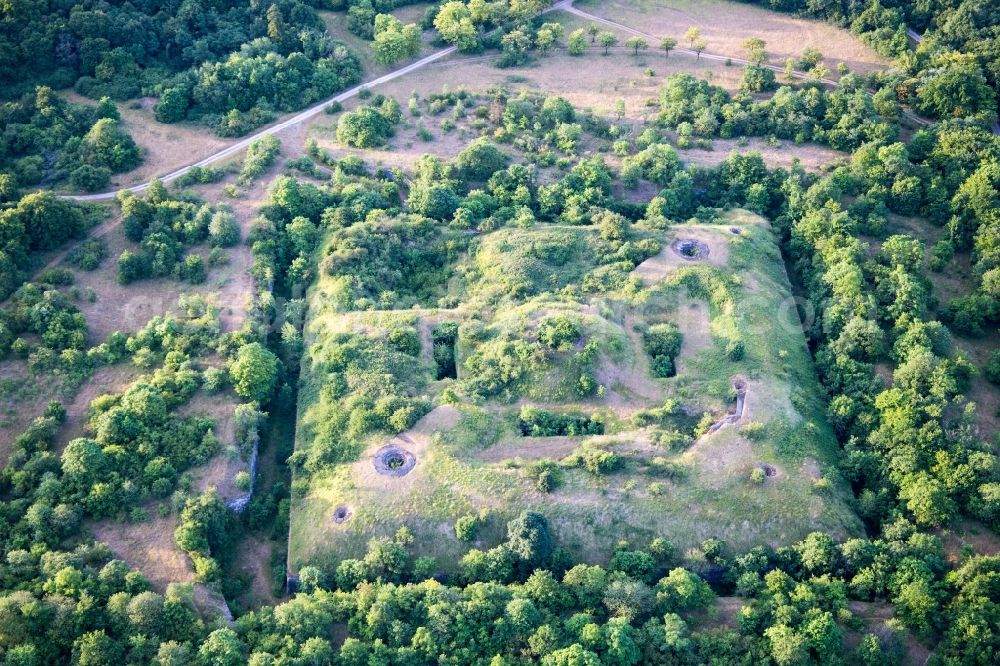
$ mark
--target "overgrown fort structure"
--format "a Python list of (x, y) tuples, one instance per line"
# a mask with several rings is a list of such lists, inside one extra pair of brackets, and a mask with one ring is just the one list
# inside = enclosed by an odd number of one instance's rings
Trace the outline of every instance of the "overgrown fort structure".
[(1000, 129), (996, 126), (1000, 16), (990, 3), (677, 0), (363, 0), (7, 4), (0, 19), (0, 664), (399, 665), (571, 666), (737, 664), (995, 664), (1000, 649)]

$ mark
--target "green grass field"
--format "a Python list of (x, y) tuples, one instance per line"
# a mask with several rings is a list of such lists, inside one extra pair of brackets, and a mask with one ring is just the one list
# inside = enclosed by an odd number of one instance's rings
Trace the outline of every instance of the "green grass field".
[[(394, 437), (388, 432), (370, 435), (339, 462), (310, 475), (293, 496), (289, 560), (293, 571), (308, 563), (330, 567), (344, 557), (361, 557), (371, 537), (391, 534), (404, 524), (416, 535), (415, 553), (435, 557), (440, 568), (451, 569), (468, 547), (453, 535), (457, 517), (486, 510), (491, 515), (478, 538), (480, 548), (501, 542), (504, 522), (526, 508), (546, 514), (559, 544), (585, 560), (603, 563), (620, 539), (643, 545), (655, 536), (667, 537), (683, 551), (710, 537), (721, 538), (737, 549), (767, 542), (778, 546), (820, 529), (842, 538), (859, 533), (862, 527), (848, 505), (849, 492), (835, 468), (837, 444), (823, 414), (822, 401), (774, 235), (763, 219), (743, 211), (730, 211), (719, 225), (678, 225), (655, 233), (664, 250), (639, 266), (620, 288), (593, 295), (576, 288), (591, 267), (587, 252), (573, 250), (567, 263), (554, 270), (525, 250), (553, 240), (582, 248), (597, 231), (584, 227), (566, 231), (542, 223), (526, 229), (505, 228), (482, 236), (458, 262), (448, 291), (458, 308), (341, 313), (326, 304), (328, 276), (312, 290), (296, 448), (308, 453), (328, 412), (324, 397), (326, 352), (332, 335), (383, 339), (394, 328), (407, 327), (419, 332), (422, 349), (403, 379), (410, 394), (438, 407), (403, 436), (417, 456), (416, 468), (402, 478), (383, 477), (374, 472), (371, 455)], [(584, 334), (571, 349), (549, 350), (501, 394), (483, 399), (470, 391), (469, 360), (498, 339), (533, 342), (541, 319), (561, 312), (579, 320)], [(524, 404), (599, 416), (606, 434), (588, 436), (521, 437), (517, 414)], [(674, 321), (684, 335), (676, 377), (653, 378), (640, 332), (653, 323)], [(442, 320), (461, 324), (456, 349), (458, 379), (436, 380), (429, 333)], [(663, 430), (721, 418), (734, 404), (737, 379), (747, 387), (742, 418), (711, 433), (667, 445)], [(597, 476), (566, 458), (583, 444), (585, 450), (610, 451), (618, 456), (620, 468)], [(538, 491), (529, 470), (538, 459), (559, 462), (562, 483), (551, 494)], [(690, 262), (672, 252), (670, 242), (687, 236), (702, 240), (711, 251), (705, 259)], [(661, 424), (638, 428), (632, 421), (638, 411), (661, 406), (668, 398), (680, 407)], [(572, 389), (579, 375), (589, 372), (601, 387), (582, 398)], [(498, 294), (516, 280), (531, 285), (517, 297), (500, 300)], [(736, 339), (744, 345), (743, 359), (734, 362), (726, 351)], [(751, 479), (752, 470), (768, 465), (772, 474), (760, 484)], [(347, 506), (351, 517), (338, 524), (331, 518), (337, 506)], [(584, 362), (580, 348), (594, 340), (599, 352)], [(501, 252), (500, 267), (489, 256)]]

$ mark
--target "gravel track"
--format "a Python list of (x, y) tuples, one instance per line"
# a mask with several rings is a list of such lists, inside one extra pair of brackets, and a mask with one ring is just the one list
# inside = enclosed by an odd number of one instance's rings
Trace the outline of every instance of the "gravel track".
[[(296, 114), (285, 120), (260, 130), (196, 162), (159, 177), (162, 182), (170, 182), (197, 167), (204, 167), (244, 150), (253, 142), (266, 135), (275, 134), (308, 120), (324, 111), (327, 106), (335, 102), (343, 102), (356, 96), (363, 90), (372, 88), (404, 76), (438, 61), (456, 52), (458, 47), (451, 46), (434, 52), (410, 64), (339, 93)], [(660, 37), (589, 13), (573, 6), (573, 0), (560, 0), (541, 13), (562, 10), (585, 19), (649, 39), (654, 44), (658, 44)], [(746, 65), (750, 61), (739, 57), (703, 52), (699, 55), (695, 50), (677, 46), (674, 52), (718, 62), (729, 62)], [(62, 195), (66, 198), (79, 201), (96, 201), (113, 199), (120, 190), (89, 194)], [(911, 121), (924, 126), (931, 124), (929, 120), (920, 117), (909, 111), (904, 111), (904, 115)], [(142, 192), (151, 184), (147, 182), (124, 189), (130, 192)], [(820, 82), (833, 86), (838, 85), (837, 81), (823, 77)], [(800, 79), (811, 78), (807, 73), (796, 71), (793, 76)], [(784, 72), (783, 68), (773, 65), (765, 65), (769, 69), (778, 72)], [(919, 36), (910, 31), (915, 40), (919, 41)]]

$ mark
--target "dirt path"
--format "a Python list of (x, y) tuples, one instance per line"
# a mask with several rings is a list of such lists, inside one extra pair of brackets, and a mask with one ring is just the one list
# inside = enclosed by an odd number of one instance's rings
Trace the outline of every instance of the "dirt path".
[[(193, 164), (183, 167), (161, 177), (160, 181), (169, 182), (185, 174), (193, 168), (207, 166), (217, 161), (235, 154), (247, 148), (250, 144), (266, 135), (275, 134), (301, 123), (323, 112), (328, 105), (334, 102), (342, 102), (358, 95), (361, 91), (398, 78), (456, 51), (457, 47), (452, 46), (435, 52), (424, 58), (390, 73), (358, 85), (319, 103), (283, 121), (255, 133)], [(68, 195), (67, 198), (79, 201), (94, 201), (112, 199), (118, 192), (106, 192), (97, 194), (79, 195)], [(149, 181), (126, 189), (131, 192), (141, 192), (148, 187)]]
[[(915, 45), (919, 45), (924, 39), (923, 35), (917, 32), (911, 28), (907, 27), (907, 36), (913, 41)], [(1000, 120), (992, 125), (992, 132), (997, 135), (1000, 135)], [(920, 120), (915, 116), (910, 115), (912, 114), (907, 114), (911, 119)], [(927, 122), (921, 122), (921, 124), (930, 124)]]
[(566, 457), (585, 442), (599, 446), (611, 446), (611, 450), (647, 452), (656, 450), (647, 433), (641, 430), (635, 430), (611, 434), (572, 437), (568, 436), (514, 436), (499, 442), (477, 453), (475, 458), (487, 463), (497, 463), (516, 458), (527, 461), (544, 459), (557, 460)]
[[(104, 236), (112, 230), (120, 221), (120, 216), (113, 214), (108, 219), (87, 231), (86, 236), (87, 239), (98, 239)], [(71, 241), (64, 249), (57, 252), (43, 267), (39, 272), (53, 268), (64, 261), (69, 252), (79, 246), (83, 239)]]
[[(242, 151), (255, 141), (266, 135), (278, 133), (295, 126), (325, 111), (326, 107), (334, 102), (342, 102), (356, 96), (363, 91), (406, 75), (458, 51), (456, 45), (439, 50), (417, 61), (381, 76), (362, 83), (314, 105), (285, 120), (265, 128), (218, 151), (195, 163), (176, 170), (159, 178), (162, 182), (169, 182), (183, 175), (195, 167), (203, 167)], [(118, 191), (101, 193), (82, 195), (66, 195), (67, 198), (79, 201), (95, 201), (113, 199)], [(572, 0), (561, 0), (541, 12), (542, 14), (561, 9), (570, 9)], [(126, 189), (131, 192), (141, 192), (148, 187), (149, 181)]]
[[(406, 66), (360, 84), (312, 106), (285, 120), (263, 129), (212, 154), (193, 164), (186, 166), (160, 177), (163, 182), (172, 181), (196, 167), (203, 167), (242, 151), (253, 142), (266, 135), (278, 133), (300, 124), (324, 111), (327, 106), (334, 102), (342, 102), (356, 96), (362, 91), (396, 79), (436, 62), (457, 51), (457, 47), (452, 46), (437, 51)], [(541, 12), (542, 14), (562, 10), (579, 17), (649, 39), (658, 44), (659, 37), (589, 13), (574, 7), (571, 0), (561, 0)], [(703, 52), (699, 54), (693, 50), (678, 46), (673, 50), (677, 53), (719, 62), (728, 62), (746, 65), (751, 63), (745, 58)], [(83, 195), (64, 195), (68, 198), (80, 201), (95, 201), (112, 199), (118, 193), (115, 191)], [(920, 117), (909, 111), (904, 111), (904, 115), (910, 120), (921, 125), (930, 125), (931, 121)], [(149, 181), (126, 189), (132, 192), (141, 192), (148, 187)], [(811, 75), (797, 70), (793, 75), (800, 79), (808, 79)], [(833, 86), (839, 85), (837, 81), (824, 77), (820, 82)], [(765, 65), (770, 69), (783, 74), (784, 69), (775, 65)]]

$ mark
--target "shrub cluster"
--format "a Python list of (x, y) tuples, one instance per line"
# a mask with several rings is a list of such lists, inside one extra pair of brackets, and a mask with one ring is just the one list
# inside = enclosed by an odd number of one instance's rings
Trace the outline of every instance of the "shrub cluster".
[[(880, 3), (850, 5), (789, 0), (769, 3), (769, 8), (827, 20), (849, 28), (883, 55), (897, 58), (900, 68), (883, 76), (886, 89), (894, 90), (891, 96), (914, 100), (920, 112), (942, 119), (954, 116), (972, 117), (981, 122), (995, 119), (998, 99), (996, 92), (1000, 86), (1000, 57), (993, 45), (995, 20), (989, 10), (972, 0), (954, 3), (934, 3), (927, 5)], [(924, 35), (923, 47), (914, 58), (907, 31), (909, 27)], [(823, 56), (815, 49), (807, 48), (799, 65), (811, 69)]]
[(676, 324), (669, 322), (651, 325), (643, 334), (643, 348), (651, 359), (651, 369), (653, 374), (658, 377), (672, 377), (676, 372), (674, 360), (680, 351), (683, 336)]
[(384, 97), (380, 95), (356, 110), (344, 113), (338, 121), (336, 132), (337, 140), (346, 145), (361, 148), (371, 148), (379, 146), (395, 134), (395, 125), (402, 120), (401, 109), (395, 99)]
[(124, 250), (118, 260), (118, 282), (126, 285), (138, 280), (168, 276), (195, 284), (204, 282), (208, 271), (201, 256), (184, 252), (186, 247), (209, 241), (214, 245), (223, 247), (235, 244), (239, 237), (238, 226), (231, 212), (225, 209), (214, 210), (208, 206), (170, 198), (162, 184), (154, 180), (143, 197), (127, 192), (119, 193), (118, 200), (122, 213), (122, 224), (126, 238), (140, 245), (140, 252)]
[(676, 130), (681, 148), (689, 145), (692, 137), (774, 136), (800, 143), (810, 141), (827, 144), (838, 150), (854, 150), (867, 141), (891, 142), (897, 137), (897, 130), (890, 112), (883, 110), (889, 118), (880, 113), (861, 79), (855, 75), (843, 76), (837, 88), (828, 91), (820, 85), (811, 85), (798, 89), (784, 86), (766, 100), (758, 101), (746, 93), (733, 98), (723, 89), (687, 74), (678, 74), (670, 76), (660, 93), (658, 123)]
[(247, 185), (265, 172), (276, 160), (280, 152), (281, 147), (280, 140), (272, 134), (267, 134), (249, 144), (243, 164), (236, 182), (242, 185)]
[(0, 105), (0, 125), (4, 130), (0, 143), (0, 201), (15, 199), (18, 191), (38, 184), (44, 180), (58, 182), (68, 179), (73, 187), (86, 191), (97, 191), (106, 187), (112, 174), (130, 171), (142, 162), (141, 150), (120, 124), (118, 111), (111, 99), (103, 98), (97, 106), (70, 103), (46, 86), (40, 86), (31, 93), (27, 92), (17, 99)]
[(58, 197), (49, 192), (39, 192), (26, 195), (17, 201), (16, 205), (0, 208), (0, 300), (4, 299), (18, 288), (38, 254), (55, 249), (66, 241), (83, 233), (88, 223), (89, 211), (82, 206)]
[(566, 436), (575, 437), (604, 434), (604, 421), (596, 414), (589, 416), (578, 413), (558, 413), (536, 407), (524, 406), (520, 410), (517, 421), (518, 428), (522, 436), (544, 437), (553, 436)]

